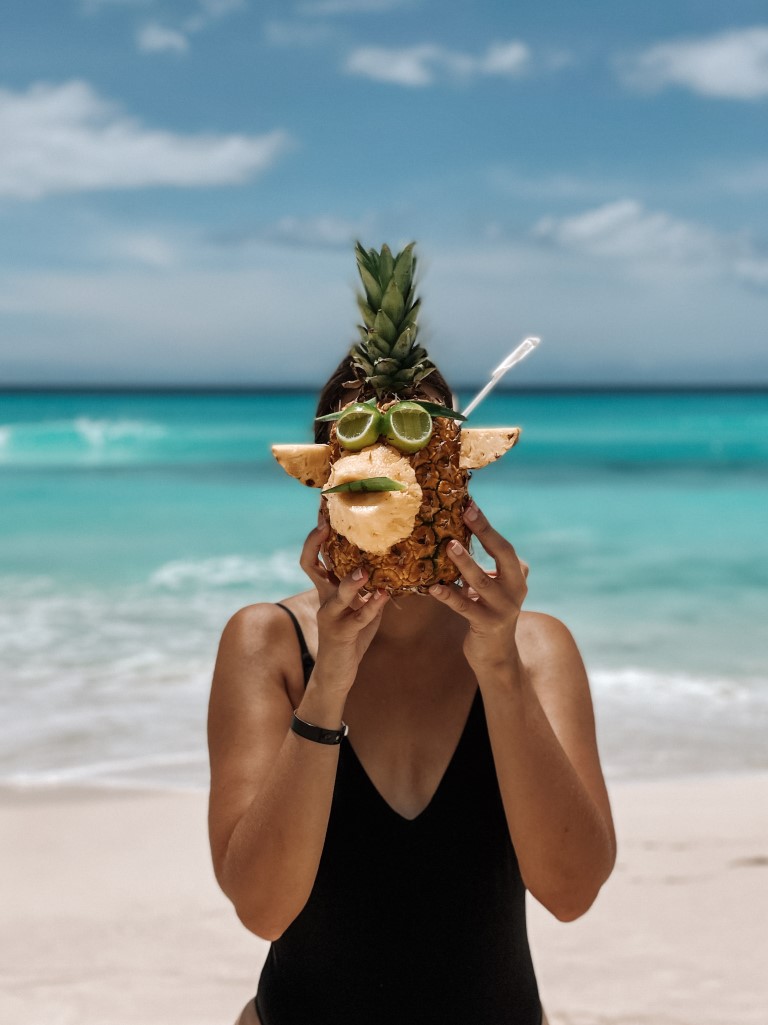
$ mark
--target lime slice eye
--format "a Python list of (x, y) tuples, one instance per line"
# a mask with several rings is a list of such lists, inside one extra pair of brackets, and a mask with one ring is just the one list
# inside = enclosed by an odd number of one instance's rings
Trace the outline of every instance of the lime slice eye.
[(356, 403), (348, 408), (338, 420), (336, 426), (337, 438), (341, 446), (352, 451), (359, 450), (376, 442), (381, 433), (382, 425), (382, 417), (378, 410), (368, 405)]
[(402, 452), (407, 453), (413, 453), (425, 447), (431, 437), (433, 426), (432, 419), (429, 413), (417, 402), (405, 401), (392, 406), (385, 415), (383, 429), (390, 444)]

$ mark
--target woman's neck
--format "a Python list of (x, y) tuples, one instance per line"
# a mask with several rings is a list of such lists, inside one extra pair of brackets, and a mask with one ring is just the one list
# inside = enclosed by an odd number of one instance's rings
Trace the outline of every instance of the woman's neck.
[[(403, 595), (390, 599), (384, 611), (381, 623), (376, 635), (378, 640), (392, 647), (404, 647), (423, 642), (426, 635), (442, 636), (448, 626), (456, 630), (457, 624), (452, 622), (458, 618), (444, 605), (427, 595), (415, 593)], [(459, 620), (458, 627), (465, 621)]]

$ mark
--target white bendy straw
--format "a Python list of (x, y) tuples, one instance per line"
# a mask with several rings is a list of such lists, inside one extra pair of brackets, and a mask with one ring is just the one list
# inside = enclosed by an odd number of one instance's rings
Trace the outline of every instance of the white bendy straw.
[(532, 352), (539, 345), (541, 338), (533, 336), (528, 337), (508, 355), (505, 359), (492, 373), (490, 380), (462, 412), (465, 417), (469, 415), (489, 393), (506, 372)]

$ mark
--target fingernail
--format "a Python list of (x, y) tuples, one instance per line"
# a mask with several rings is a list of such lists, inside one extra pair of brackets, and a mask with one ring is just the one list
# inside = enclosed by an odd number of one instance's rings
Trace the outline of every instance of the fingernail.
[(454, 554), (461, 554), (464, 550), (461, 544), (456, 540), (452, 540), (448, 546), (449, 550)]
[(474, 502), (470, 502), (465, 512), (466, 519), (470, 521), (476, 520), (479, 514), (479, 510)]
[(362, 569), (358, 567), (358, 568), (353, 571), (352, 575), (352, 579), (359, 580), (363, 578), (364, 573)]
[(373, 601), (379, 601), (385, 597), (385, 592), (381, 590), (376, 590), (373, 594)]
[(445, 588), (441, 585), (433, 585), (429, 590), (431, 594), (438, 597), (443, 596), (445, 592)]

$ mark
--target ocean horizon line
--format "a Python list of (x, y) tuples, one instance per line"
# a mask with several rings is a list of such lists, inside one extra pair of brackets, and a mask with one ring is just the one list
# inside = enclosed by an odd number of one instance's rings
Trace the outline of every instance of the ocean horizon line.
[[(99, 384), (90, 383), (68, 384), (0, 384), (0, 395), (29, 394), (134, 394), (162, 395), (167, 394), (190, 395), (224, 395), (317, 394), (319, 386), (279, 384), (262, 385), (256, 384), (213, 384), (169, 383), (151, 384), (115, 382)], [(768, 383), (744, 383), (714, 384), (687, 382), (662, 384), (617, 382), (613, 383), (585, 383), (503, 385), (496, 387), (497, 394), (673, 394), (757, 394), (768, 393)], [(484, 380), (479, 382), (458, 383), (454, 389), (459, 392), (478, 390), (488, 382)]]

